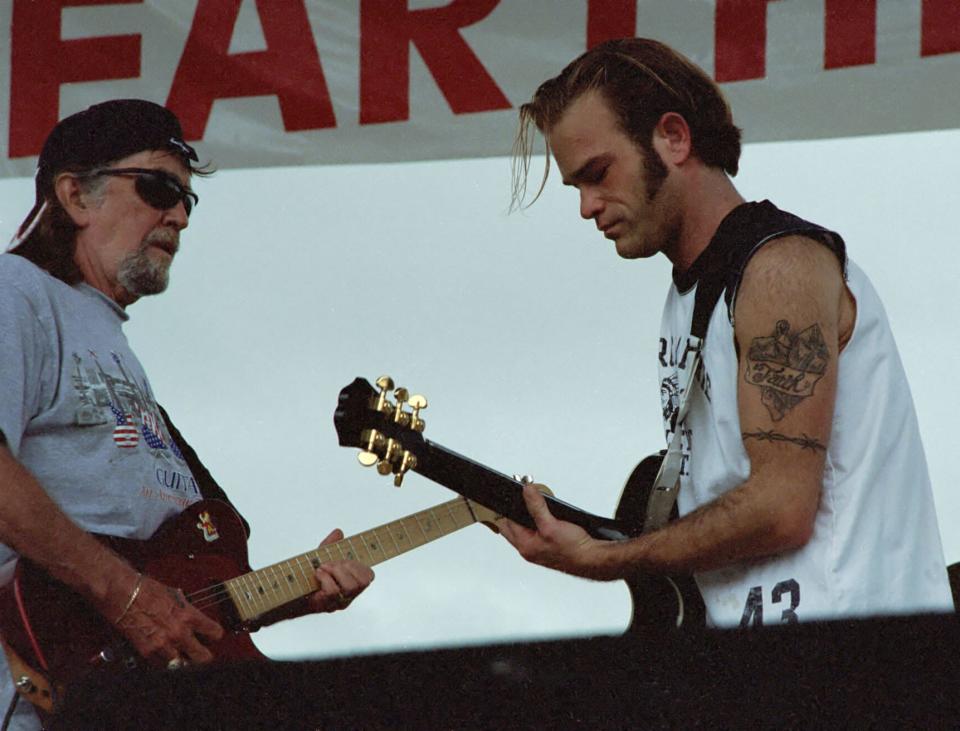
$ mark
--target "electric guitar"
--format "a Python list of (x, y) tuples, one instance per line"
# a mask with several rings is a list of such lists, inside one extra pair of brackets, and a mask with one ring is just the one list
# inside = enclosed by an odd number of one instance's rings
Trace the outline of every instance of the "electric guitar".
[[(180, 588), (191, 603), (225, 628), (224, 638), (208, 645), (217, 662), (266, 659), (250, 639), (250, 624), (267, 613), (315, 591), (319, 587), (313, 572), (321, 563), (350, 558), (371, 567), (479, 521), (496, 531), (495, 520), (500, 517), (485, 507), (463, 497), (458, 498), (255, 571), (249, 568), (245, 532), (239, 516), (226, 502), (203, 499), (162, 525), (147, 542), (104, 536), (97, 537), (127, 559), (134, 567), (164, 584)], [(31, 562), (21, 559), (13, 581), (0, 592), (0, 634), (21, 659), (41, 677), (26, 676), (36, 690), (21, 692), (45, 715), (56, 713), (65, 688), (83, 674), (99, 667), (132, 668), (143, 662), (130, 644), (78, 594), (56, 581)]]
[[(377, 390), (364, 378), (357, 378), (340, 392), (334, 420), (340, 446), (361, 448), (358, 458), (363, 466), (374, 467), (383, 475), (394, 475), (394, 485), (400, 486), (406, 474), (413, 471), (501, 515), (530, 528), (536, 528), (522, 498), (523, 478), (511, 477), (491, 469), (423, 437), (425, 425), (420, 413), (427, 407), (427, 399), (421, 395), (412, 395), (404, 388), (395, 388), (391, 378), (384, 376), (377, 380)], [(638, 574), (627, 580), (633, 604), (633, 614), (627, 633), (635, 633), (646, 628), (705, 624), (705, 611), (701, 596), (691, 576), (670, 577)], [(650, 494), (662, 457), (660, 453), (641, 460), (628, 478), (613, 519), (592, 514), (548, 494), (543, 495), (554, 517), (579, 525), (595, 538), (606, 540), (626, 540), (641, 534)], [(675, 504), (671, 520), (678, 516)]]

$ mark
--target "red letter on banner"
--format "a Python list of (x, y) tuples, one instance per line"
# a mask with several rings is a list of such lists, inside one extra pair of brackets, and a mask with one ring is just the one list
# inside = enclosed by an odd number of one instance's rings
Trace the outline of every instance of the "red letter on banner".
[(140, 73), (140, 35), (133, 35), (61, 40), (63, 7), (128, 3), (138, 3), (142, 0), (15, 0), (12, 13), (9, 142), (9, 158), (39, 155), (47, 135), (59, 119), (59, 93), (61, 84), (66, 83), (138, 77)]
[(765, 77), (765, 65), (767, 26), (767, 4), (776, 0), (717, 0), (715, 16), (715, 79), (719, 82), (738, 81)]
[(632, 37), (636, 36), (637, 6), (636, 0), (588, 0), (587, 19), (587, 50), (605, 41)]
[(265, 51), (229, 54), (228, 50), (242, 0), (200, 0), (167, 102), (181, 120), (186, 138), (193, 140), (202, 138), (215, 99), (268, 95), (277, 95), (285, 130), (290, 131), (334, 127), (337, 123), (303, 0), (255, 0), (267, 47)]
[(921, 22), (921, 56), (927, 56), (960, 52), (960, 3), (956, 0), (923, 0)]
[(360, 124), (368, 124), (405, 120), (409, 118), (409, 52), (411, 42), (415, 45), (454, 113), (460, 114), (511, 108), (510, 102), (459, 33), (459, 29), (482, 20), (497, 6), (500, 0), (454, 0), (444, 7), (408, 11), (407, 0), (361, 0)]
[(876, 27), (877, 21), (876, 0), (826, 0), (824, 68), (831, 69), (861, 65), (873, 64), (876, 60)]

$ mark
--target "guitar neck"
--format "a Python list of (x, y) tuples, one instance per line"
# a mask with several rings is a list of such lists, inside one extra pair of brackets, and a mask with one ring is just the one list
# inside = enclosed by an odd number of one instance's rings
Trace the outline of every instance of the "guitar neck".
[[(531, 528), (535, 525), (525, 506), (520, 482), (423, 438), (421, 432), (426, 424), (415, 414), (427, 404), (423, 396), (409, 397), (409, 403), (417, 412), (404, 412), (402, 407), (408, 397), (405, 388), (394, 392), (403, 396), (404, 401), (391, 402), (386, 398), (393, 387), (393, 380), (385, 376), (376, 382), (382, 391), (376, 391), (365, 379), (357, 378), (340, 391), (334, 421), (340, 445), (363, 449), (359, 459), (366, 467), (379, 463), (388, 467), (400, 480), (406, 470), (411, 468), (416, 472), (503, 516)], [(544, 495), (551, 511), (556, 517), (580, 526), (597, 539), (622, 540), (642, 533), (642, 527), (589, 513), (549, 495)]]
[(453, 500), (343, 539), (258, 570), (225, 581), (224, 586), (228, 592), (242, 621), (250, 621), (317, 590), (319, 586), (314, 572), (322, 563), (342, 559), (355, 560), (370, 567), (405, 553), (477, 522), (476, 508), (464, 496)]
[[(536, 527), (523, 500), (521, 483), (517, 480), (487, 467), (429, 440), (424, 440), (425, 453), (415, 468), (416, 472), (499, 514), (530, 528)], [(551, 512), (555, 517), (579, 525), (594, 537), (606, 540), (620, 540), (638, 535), (643, 530), (641, 526), (596, 515), (582, 510), (551, 495), (544, 495)]]

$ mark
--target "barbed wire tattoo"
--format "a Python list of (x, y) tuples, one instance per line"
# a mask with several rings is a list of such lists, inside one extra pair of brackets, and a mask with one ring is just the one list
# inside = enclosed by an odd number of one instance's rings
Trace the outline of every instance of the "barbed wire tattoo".
[(785, 442), (794, 444), (808, 450), (826, 452), (826, 447), (815, 439), (804, 434), (799, 437), (792, 437), (772, 431), (761, 430), (756, 432), (742, 432), (742, 439), (754, 438), (760, 441), (779, 442)]

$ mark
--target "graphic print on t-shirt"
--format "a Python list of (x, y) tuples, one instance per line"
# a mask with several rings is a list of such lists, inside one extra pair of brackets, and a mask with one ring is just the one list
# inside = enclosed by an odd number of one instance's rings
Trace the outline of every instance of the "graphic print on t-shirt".
[(147, 383), (138, 383), (124, 366), (122, 356), (111, 350), (107, 369), (95, 350), (87, 350), (87, 359), (73, 351), (72, 356), (74, 366), (71, 373), (71, 380), (78, 399), (75, 420), (76, 426), (96, 426), (110, 423), (114, 425), (112, 439), (117, 449), (147, 448), (156, 457), (182, 462), (183, 458), (177, 446), (167, 433)]
[[(661, 385), (660, 389), (662, 413), (667, 444), (671, 442), (677, 429), (678, 412), (685, 393), (686, 385), (689, 381), (688, 368), (694, 367), (699, 346), (688, 335), (681, 338), (670, 337), (669, 342), (664, 338), (660, 338), (658, 358), (661, 366)], [(682, 454), (681, 476), (689, 476), (689, 464), (693, 434), (686, 422), (679, 426), (679, 437)], [(705, 368), (701, 367), (696, 373), (696, 384), (706, 400), (710, 401), (710, 380)]]

